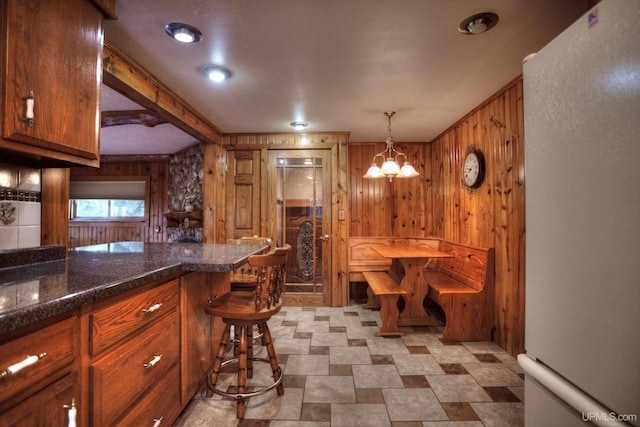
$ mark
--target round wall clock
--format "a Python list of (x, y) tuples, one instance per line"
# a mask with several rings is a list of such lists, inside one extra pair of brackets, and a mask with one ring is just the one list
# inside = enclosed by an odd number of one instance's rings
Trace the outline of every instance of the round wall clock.
[(485, 171), (485, 162), (483, 153), (478, 149), (471, 145), (467, 150), (462, 166), (462, 185), (469, 190), (475, 190), (479, 188), (483, 182)]

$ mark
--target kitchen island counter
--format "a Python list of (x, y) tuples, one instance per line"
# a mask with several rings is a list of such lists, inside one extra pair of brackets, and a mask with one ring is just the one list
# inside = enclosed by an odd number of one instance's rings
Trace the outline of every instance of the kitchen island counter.
[(267, 245), (231, 245), (223, 244), (118, 242), (70, 249), (66, 258), (0, 269), (0, 334), (76, 309), (82, 306), (140, 286), (156, 280), (192, 271), (226, 272), (234, 270), (246, 262), (250, 255), (265, 252)]

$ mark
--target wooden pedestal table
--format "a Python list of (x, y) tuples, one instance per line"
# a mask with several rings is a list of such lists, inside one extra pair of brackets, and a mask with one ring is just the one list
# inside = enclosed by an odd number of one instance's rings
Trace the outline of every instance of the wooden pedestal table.
[(403, 245), (371, 246), (374, 250), (384, 257), (392, 259), (391, 271), (403, 270), (400, 286), (408, 292), (401, 297), (405, 299), (405, 306), (399, 315), (397, 326), (441, 326), (443, 322), (426, 312), (423, 306), (423, 302), (428, 293), (428, 284), (424, 277), (424, 268), (429, 259), (452, 257), (452, 255), (429, 248)]

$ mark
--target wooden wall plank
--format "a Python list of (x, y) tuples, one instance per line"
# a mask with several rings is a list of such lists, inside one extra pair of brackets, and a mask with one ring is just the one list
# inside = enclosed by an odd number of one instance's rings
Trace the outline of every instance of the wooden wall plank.
[[(384, 144), (349, 144), (350, 222), (349, 237), (438, 237), (473, 245), (495, 248), (496, 258), (494, 341), (513, 356), (524, 351), (524, 247), (525, 239), (524, 202), (524, 138), (522, 96), (522, 78), (519, 77), (449, 128), (430, 143), (396, 144), (400, 150), (425, 163), (419, 179), (405, 181), (361, 180), (375, 153), (384, 149)], [(482, 149), (486, 162), (486, 175), (484, 184), (474, 193), (467, 192), (461, 185), (461, 165), (467, 148), (472, 145)]]

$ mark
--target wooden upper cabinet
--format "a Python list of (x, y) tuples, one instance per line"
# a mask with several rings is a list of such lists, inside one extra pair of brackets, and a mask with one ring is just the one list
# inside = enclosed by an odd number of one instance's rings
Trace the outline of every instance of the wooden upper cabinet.
[[(0, 149), (3, 158), (12, 154), (34, 159), (42, 166), (81, 165), (99, 167), (100, 90), (102, 75), (103, 13), (89, 0), (1, 0), (2, 52), (1, 89), (4, 95), (0, 107), (0, 118), (2, 122), (2, 137), (0, 141)], [(31, 121), (26, 118), (31, 109), (33, 117)]]

